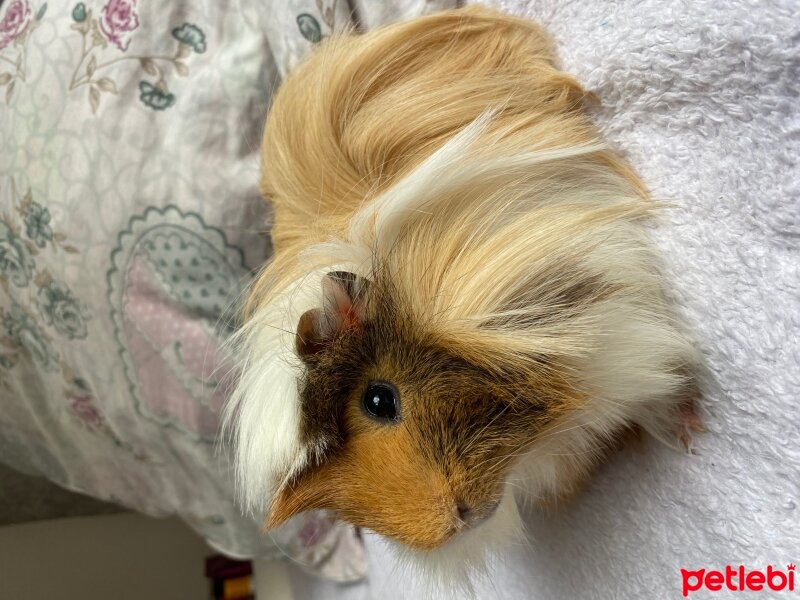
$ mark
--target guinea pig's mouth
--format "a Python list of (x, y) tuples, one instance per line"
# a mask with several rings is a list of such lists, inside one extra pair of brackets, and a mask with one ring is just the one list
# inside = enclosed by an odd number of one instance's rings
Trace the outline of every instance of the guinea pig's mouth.
[(393, 529), (373, 527), (374, 530), (412, 549), (425, 552), (435, 551), (440, 548), (457, 542), (461, 537), (475, 530), (494, 516), (501, 504), (501, 498), (470, 506), (465, 503), (456, 501), (452, 505), (449, 511), (444, 513), (437, 511), (425, 522), (414, 522), (420, 529), (400, 531)]

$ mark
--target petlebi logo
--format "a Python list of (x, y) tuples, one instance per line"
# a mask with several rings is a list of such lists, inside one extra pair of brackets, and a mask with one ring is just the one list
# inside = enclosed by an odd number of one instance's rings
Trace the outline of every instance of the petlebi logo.
[(715, 591), (754, 591), (793, 592), (795, 588), (795, 564), (789, 564), (785, 570), (769, 564), (764, 570), (750, 569), (742, 565), (735, 567), (728, 564), (723, 571), (701, 569), (693, 570), (681, 569), (682, 583), (682, 596), (687, 597), (690, 593), (702, 590)]

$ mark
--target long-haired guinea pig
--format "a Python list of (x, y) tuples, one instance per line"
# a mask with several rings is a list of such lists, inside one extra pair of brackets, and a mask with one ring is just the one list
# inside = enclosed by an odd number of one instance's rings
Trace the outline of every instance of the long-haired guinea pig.
[(233, 430), (239, 486), (246, 506), (273, 527), (302, 511), (320, 508), (420, 551), (453, 546), (464, 536), (491, 538), (519, 525), (514, 493), (549, 505), (574, 493), (627, 429), (644, 430), (669, 443), (698, 422), (692, 407), (700, 358), (665, 299), (657, 259), (642, 222), (655, 209), (637, 175), (603, 141), (585, 112), (587, 95), (574, 79), (553, 67), (552, 40), (535, 24), (480, 7), (435, 14), (362, 34), (328, 38), (283, 83), (270, 110), (263, 139), (263, 194), (274, 207), (273, 257), (250, 290), (240, 341), (241, 374), (226, 415)]

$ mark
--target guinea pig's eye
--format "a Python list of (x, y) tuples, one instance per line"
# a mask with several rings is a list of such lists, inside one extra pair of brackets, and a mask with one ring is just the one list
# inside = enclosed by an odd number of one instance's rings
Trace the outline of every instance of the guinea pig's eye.
[(362, 397), (362, 406), (368, 415), (376, 419), (393, 421), (399, 419), (399, 394), (395, 387), (390, 384), (382, 382), (372, 382), (367, 385)]

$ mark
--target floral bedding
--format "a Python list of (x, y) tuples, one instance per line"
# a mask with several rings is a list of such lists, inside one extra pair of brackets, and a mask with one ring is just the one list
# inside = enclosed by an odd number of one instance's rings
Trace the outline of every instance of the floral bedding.
[(72, 2), (8, 0), (0, 3), (0, 462), (43, 476), (61, 485), (153, 515), (179, 515), (215, 547), (234, 556), (289, 557), (330, 578), (349, 581), (364, 576), (366, 562), (358, 533), (318, 513), (301, 516), (268, 537), (237, 509), (228, 460), (215, 443), (233, 365), (222, 344), (236, 324), (236, 305), (253, 273), (269, 258), (268, 209), (257, 194), (259, 135), (271, 94), (284, 74), (322, 39), (343, 26), (369, 27), (456, 4), (450, 1), (308, 0), (116, 0)]

